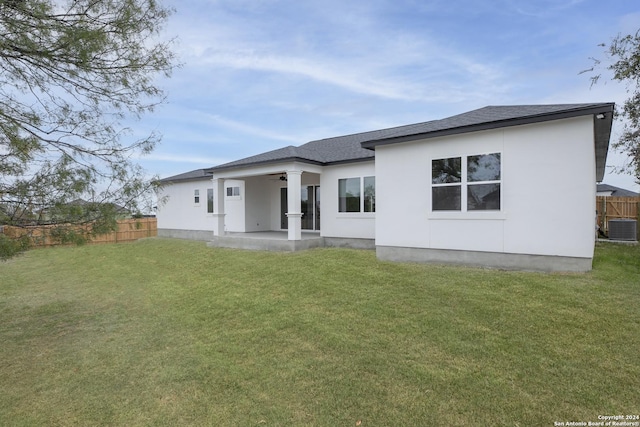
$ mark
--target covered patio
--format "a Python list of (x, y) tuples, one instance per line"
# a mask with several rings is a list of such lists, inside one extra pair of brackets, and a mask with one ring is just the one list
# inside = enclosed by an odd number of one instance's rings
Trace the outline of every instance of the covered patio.
[(321, 168), (317, 165), (294, 161), (286, 162), (216, 168), (212, 169), (213, 197), (213, 238), (209, 245), (215, 247), (289, 251), (301, 250), (324, 245), (324, 241), (320, 234), (319, 187)]
[(288, 231), (259, 231), (257, 232), (229, 232), (219, 236), (214, 236), (212, 241), (206, 244), (210, 247), (218, 247), (242, 249), (291, 252), (325, 246), (324, 238), (317, 232), (301, 232), (300, 240), (290, 240)]

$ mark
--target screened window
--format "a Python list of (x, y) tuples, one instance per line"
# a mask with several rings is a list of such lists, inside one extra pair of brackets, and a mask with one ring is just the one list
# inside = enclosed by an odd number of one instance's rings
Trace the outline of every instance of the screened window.
[(476, 211), (501, 210), (501, 153), (496, 153), (486, 154), (432, 160), (432, 211)]
[(207, 211), (208, 213), (212, 213), (214, 212), (213, 193), (213, 188), (209, 188), (211, 189), (207, 189)]
[(194, 190), (194, 204), (199, 204), (200, 202), (200, 196), (199, 189), (195, 189), (197, 190)]
[(375, 212), (375, 177), (371, 176), (362, 178), (359, 177), (355, 178), (338, 179), (339, 189), (338, 212)]

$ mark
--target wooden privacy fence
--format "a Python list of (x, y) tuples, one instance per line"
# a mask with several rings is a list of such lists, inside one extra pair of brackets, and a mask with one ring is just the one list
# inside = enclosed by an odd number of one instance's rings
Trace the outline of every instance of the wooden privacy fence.
[(130, 219), (117, 221), (118, 225), (118, 229), (112, 233), (103, 235), (99, 235), (94, 238), (91, 243), (115, 243), (135, 241), (141, 238), (152, 237), (157, 236), (157, 218), (141, 218), (139, 219)]
[[(107, 234), (95, 236), (89, 243), (92, 244), (129, 242), (148, 237), (153, 237), (157, 236), (157, 218), (141, 218), (137, 219), (117, 220), (117, 230)], [(45, 247), (59, 245), (57, 241), (51, 237), (51, 232), (56, 226), (44, 226), (22, 227), (4, 226), (0, 228), (5, 235), (11, 238), (17, 238), (25, 234), (30, 234), (33, 245), (37, 247)], [(77, 226), (77, 230), (87, 229), (88, 226)]]
[(597, 221), (599, 228), (606, 234), (608, 234), (609, 228), (609, 220), (614, 219), (634, 219), (640, 222), (639, 213), (640, 198), (636, 197), (619, 197), (597, 196), (596, 199)]

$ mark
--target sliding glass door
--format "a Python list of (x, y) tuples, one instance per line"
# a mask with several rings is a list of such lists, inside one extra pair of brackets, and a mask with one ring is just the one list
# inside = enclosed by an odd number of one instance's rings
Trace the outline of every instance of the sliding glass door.
[[(302, 212), (301, 227), (304, 230), (311, 230), (320, 231), (320, 186), (303, 186), (301, 189), (301, 214)], [(286, 215), (287, 209), (287, 188), (281, 188), (281, 229), (288, 229), (288, 221)]]

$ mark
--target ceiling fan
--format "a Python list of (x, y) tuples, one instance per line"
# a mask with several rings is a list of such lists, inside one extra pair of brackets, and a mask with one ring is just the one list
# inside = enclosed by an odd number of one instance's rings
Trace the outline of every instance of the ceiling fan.
[(285, 173), (282, 173), (278, 174), (271, 174), (271, 176), (275, 176), (279, 175), (278, 178), (272, 178), (269, 180), (274, 180), (285, 181), (285, 182), (287, 181), (287, 177)]

